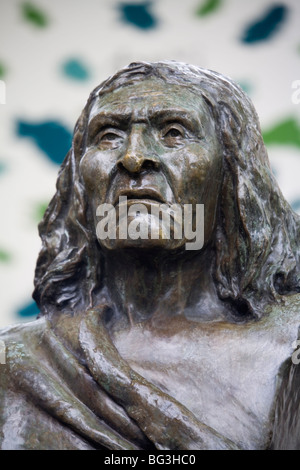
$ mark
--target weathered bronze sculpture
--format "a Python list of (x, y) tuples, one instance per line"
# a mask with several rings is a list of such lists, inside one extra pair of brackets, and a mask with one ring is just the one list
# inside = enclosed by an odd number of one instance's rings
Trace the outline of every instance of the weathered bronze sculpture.
[[(57, 183), (57, 191), (40, 225), (42, 248), (36, 268), (34, 297), (41, 310), (40, 320), (9, 328), (0, 335), (6, 346), (6, 365), (0, 365), (0, 441), (3, 449), (261, 449), (300, 448), (298, 388), (299, 369), (291, 360), (300, 322), (300, 282), (299, 219), (284, 199), (272, 174), (253, 105), (237, 85), (217, 73), (174, 62), (133, 63), (110, 78), (93, 91), (75, 127), (73, 145), (62, 166)], [(108, 204), (120, 212), (124, 196), (127, 209), (137, 202), (150, 209), (160, 204), (186, 206), (205, 205), (204, 229), (201, 249), (186, 250), (187, 235), (163, 237), (163, 222), (138, 211), (130, 219), (151, 225), (155, 219), (160, 235), (155, 238), (121, 238), (121, 223), (119, 218), (115, 238), (97, 236), (98, 208)], [(197, 222), (193, 208), (191, 226)]]

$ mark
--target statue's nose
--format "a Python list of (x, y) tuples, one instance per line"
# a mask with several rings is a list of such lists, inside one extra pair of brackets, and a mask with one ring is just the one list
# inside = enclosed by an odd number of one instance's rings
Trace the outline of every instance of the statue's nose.
[(145, 158), (141, 155), (137, 155), (139, 154), (127, 152), (120, 162), (119, 161), (119, 165), (123, 166), (128, 172), (133, 173), (139, 173), (141, 170), (144, 164)]
[(117, 164), (119, 168), (123, 168), (130, 173), (139, 173), (144, 170), (149, 169), (159, 169), (159, 161), (158, 157), (154, 153), (151, 144), (146, 142), (143, 135), (143, 131), (140, 129), (134, 131), (130, 134), (127, 148), (124, 156), (119, 160)]

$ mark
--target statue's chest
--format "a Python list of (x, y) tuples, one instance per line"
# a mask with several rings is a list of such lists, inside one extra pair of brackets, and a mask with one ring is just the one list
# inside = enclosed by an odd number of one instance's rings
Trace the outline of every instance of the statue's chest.
[(199, 420), (245, 448), (254, 449), (262, 449), (268, 446), (272, 430), (276, 395), (280, 381), (280, 369), (285, 361), (290, 361), (293, 350), (293, 342), (296, 338), (297, 328), (287, 328), (284, 333), (276, 327), (266, 328), (258, 323), (256, 325), (244, 326), (217, 324), (197, 324), (171, 335), (156, 334), (146, 327), (134, 327), (128, 332), (119, 334), (115, 339), (115, 343), (121, 354), (138, 373), (172, 396), (194, 413)]

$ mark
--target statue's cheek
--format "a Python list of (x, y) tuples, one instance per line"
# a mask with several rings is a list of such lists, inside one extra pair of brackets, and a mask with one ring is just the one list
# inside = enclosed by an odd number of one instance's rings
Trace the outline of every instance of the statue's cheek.
[(192, 148), (187, 147), (179, 149), (168, 155), (168, 171), (174, 181), (180, 200), (179, 202), (194, 203), (198, 202), (199, 194), (206, 181), (211, 165), (208, 152), (204, 149), (198, 146), (192, 146)]
[(109, 175), (114, 164), (115, 164), (116, 158), (110, 153), (92, 149), (85, 153), (80, 162), (79, 167), (79, 171), (81, 180), (85, 187), (87, 191), (91, 191), (104, 192), (107, 186), (108, 182)]

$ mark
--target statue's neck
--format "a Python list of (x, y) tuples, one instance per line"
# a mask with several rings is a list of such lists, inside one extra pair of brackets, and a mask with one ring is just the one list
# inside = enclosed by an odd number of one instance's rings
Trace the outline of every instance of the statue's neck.
[(211, 321), (223, 318), (224, 308), (216, 293), (216, 289), (212, 279), (212, 265), (213, 259), (211, 250), (202, 252), (172, 255), (165, 256), (161, 254), (147, 253), (143, 252), (139, 253), (135, 250), (134, 252), (126, 251), (111, 253), (106, 257), (105, 282), (107, 291), (111, 300), (122, 317), (126, 317), (131, 324), (140, 322), (149, 319), (160, 321), (167, 320), (169, 316), (184, 315), (188, 318), (200, 321)]

